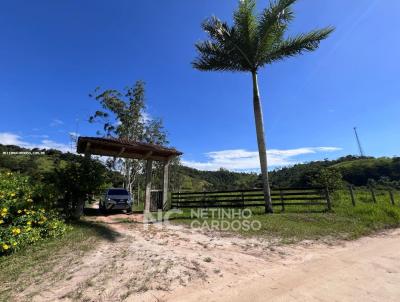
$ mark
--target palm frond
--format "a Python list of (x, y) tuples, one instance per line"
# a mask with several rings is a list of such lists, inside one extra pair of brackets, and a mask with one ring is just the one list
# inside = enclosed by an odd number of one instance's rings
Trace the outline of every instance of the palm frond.
[(238, 71), (249, 71), (253, 72), (266, 64), (308, 51), (312, 51), (318, 48), (320, 41), (326, 38), (334, 29), (330, 27), (308, 33), (285, 39), (284, 35), (293, 16), (292, 6), (296, 0), (273, 0), (267, 8), (257, 17), (255, 13), (256, 4), (255, 0), (241, 0), (238, 8), (234, 13), (233, 25), (231, 26), (215, 17), (206, 20), (202, 25), (203, 30), (208, 34), (208, 40), (196, 43), (196, 48), (199, 56), (192, 62), (194, 68), (201, 70)]
[(210, 18), (205, 20), (201, 25), (204, 31), (209, 34), (210, 38), (216, 41), (218, 41), (218, 43), (224, 43), (226, 40), (226, 33), (230, 31), (230, 29), (227, 23), (223, 22), (214, 16)]
[(208, 33), (210, 40), (196, 43), (196, 48), (199, 56), (192, 62), (193, 67), (202, 71), (209, 70), (220, 70), (239, 71), (250, 70), (250, 65), (246, 57), (246, 53), (242, 51), (238, 45), (238, 38), (235, 29), (230, 27), (225, 23), (214, 17), (206, 20), (202, 25), (203, 29)]
[(235, 30), (238, 38), (237, 41), (238, 46), (243, 52), (247, 54), (248, 60), (251, 61), (250, 58), (253, 58), (256, 50), (257, 30), (257, 17), (255, 13), (256, 4), (256, 0), (240, 0), (238, 9), (234, 13), (234, 23), (233, 27)]
[(258, 19), (258, 34), (257, 57), (257, 61), (260, 53), (261, 55), (270, 49), (274, 44), (282, 39), (283, 35), (286, 30), (289, 23), (292, 20), (294, 16), (291, 6), (293, 5), (296, 0), (278, 0), (280, 1), (271, 2), (269, 6), (263, 10)]
[(325, 39), (334, 31), (334, 27), (327, 27), (327, 28), (315, 30), (310, 32), (306, 34), (301, 34), (294, 37), (287, 38), (287, 39), (279, 43), (275, 44), (271, 51), (265, 54), (261, 61), (259, 65), (260, 67), (266, 64), (270, 64), (274, 61), (281, 60), (287, 57), (298, 55), (303, 53), (312, 51), (316, 50), (319, 46), (320, 42)]
[(195, 46), (199, 55), (192, 63), (192, 66), (197, 69), (203, 71), (247, 71), (248, 69), (244, 68), (240, 59), (233, 49), (230, 50), (217, 43), (213, 43), (210, 41), (205, 41), (203, 42), (198, 42)]

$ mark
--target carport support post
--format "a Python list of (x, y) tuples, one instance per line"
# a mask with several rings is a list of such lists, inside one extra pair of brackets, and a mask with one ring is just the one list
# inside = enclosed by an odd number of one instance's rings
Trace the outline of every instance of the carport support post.
[(152, 165), (153, 161), (149, 159), (146, 163), (146, 174), (145, 193), (145, 203), (144, 212), (150, 212), (151, 193), (151, 189), (152, 171)]
[(165, 210), (167, 205), (168, 197), (169, 178), (169, 172), (170, 160), (166, 160), (164, 164), (163, 177), (163, 202), (162, 209)]

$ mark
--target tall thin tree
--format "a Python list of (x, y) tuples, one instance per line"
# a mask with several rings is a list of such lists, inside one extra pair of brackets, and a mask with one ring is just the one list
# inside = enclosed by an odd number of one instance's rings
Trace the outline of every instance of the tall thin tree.
[[(113, 89), (108, 89), (103, 91), (98, 88), (90, 96), (97, 100), (101, 106), (103, 110), (97, 110), (94, 115), (90, 116), (89, 121), (91, 123), (99, 122), (103, 128), (103, 135), (106, 137), (116, 137), (133, 141), (151, 143), (159, 145), (163, 145), (168, 144), (167, 135), (162, 123), (162, 119), (146, 119), (145, 83), (141, 81), (137, 81), (133, 86), (128, 86), (123, 92)], [(109, 165), (115, 169), (119, 169), (124, 176), (124, 186), (133, 194), (133, 187), (135, 182), (139, 184), (140, 173), (143, 169), (143, 164), (140, 160), (131, 159), (109, 158)], [(99, 130), (97, 134), (102, 134)]]
[(202, 27), (209, 36), (209, 40), (199, 42), (195, 45), (199, 55), (192, 63), (194, 68), (203, 71), (215, 71), (248, 72), (252, 75), (254, 113), (261, 171), (263, 183), (265, 202), (265, 210), (268, 214), (273, 212), (269, 182), (265, 136), (262, 110), (257, 77), (258, 70), (266, 65), (282, 59), (300, 54), (307, 51), (313, 51), (317, 49), (321, 40), (327, 38), (334, 28), (328, 27), (293, 36), (285, 37), (285, 33), (294, 16), (292, 6), (296, 0), (278, 0), (273, 2), (258, 15), (256, 13), (256, 0), (241, 0), (238, 7), (233, 16), (233, 25), (231, 26), (215, 17), (211, 17), (203, 22)]

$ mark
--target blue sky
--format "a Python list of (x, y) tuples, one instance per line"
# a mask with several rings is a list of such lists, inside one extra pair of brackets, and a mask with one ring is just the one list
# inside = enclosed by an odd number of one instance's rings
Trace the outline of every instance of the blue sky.
[[(140, 79), (146, 81), (149, 116), (163, 118), (172, 145), (185, 153), (183, 159), (186, 164), (203, 169), (217, 169), (222, 166), (231, 169), (253, 170), (257, 168), (257, 149), (252, 108), (251, 75), (235, 73), (202, 73), (192, 69), (190, 63), (195, 56), (194, 42), (206, 38), (199, 25), (205, 18), (214, 15), (231, 22), (233, 9), (238, 5), (236, 0), (212, 0), (80, 1), (76, 0), (60, 1), (28, 1), (12, 0), (0, 2), (0, 98), (2, 113), (0, 121), (0, 143), (14, 143), (27, 146), (55, 147), (64, 150), (72, 149), (68, 133), (77, 132), (83, 135), (95, 135), (95, 128), (87, 122), (88, 116), (97, 109), (97, 104), (87, 96), (97, 87), (122, 89)], [(289, 32), (296, 33), (328, 25), (336, 26), (337, 30), (330, 38), (322, 43), (318, 51), (268, 66), (260, 74), (260, 86), (270, 158), (275, 167), (301, 161), (336, 157), (357, 152), (352, 126), (358, 127), (366, 155), (379, 156), (399, 155), (400, 139), (399, 123), (400, 117), (399, 81), (400, 75), (399, 0), (337, 0), (333, 1), (301, 0), (295, 5), (296, 18)], [(264, 7), (268, 1), (258, 1), (259, 8)]]

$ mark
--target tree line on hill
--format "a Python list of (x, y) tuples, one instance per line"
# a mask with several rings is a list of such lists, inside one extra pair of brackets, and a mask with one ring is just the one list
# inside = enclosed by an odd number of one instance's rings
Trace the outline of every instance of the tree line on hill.
[(361, 157), (349, 155), (334, 160), (313, 161), (308, 163), (298, 164), (290, 167), (286, 167), (273, 171), (271, 176), (273, 186), (289, 187), (319, 185), (326, 185), (335, 187), (344, 184), (350, 184), (356, 186), (365, 186), (372, 185), (379, 186), (400, 188), (400, 157), (395, 157), (391, 158), (385, 157), (381, 158), (367, 157)]
[[(270, 172), (270, 179), (272, 187), (280, 188), (323, 186), (327, 186), (332, 189), (338, 188), (347, 184), (357, 186), (367, 186), (371, 185), (383, 187), (400, 188), (400, 157), (387, 158), (361, 157), (350, 155), (333, 160), (325, 160), (296, 164), (292, 166), (276, 169)], [(185, 178), (190, 177), (191, 182), (184, 182), (182, 190), (191, 190), (194, 186), (196, 190), (226, 190), (241, 189), (262, 188), (262, 183), (261, 176), (254, 173), (243, 173), (233, 172), (223, 169), (216, 171), (201, 171), (191, 168), (180, 166), (179, 171)], [(193, 184), (191, 188), (189, 184)]]

